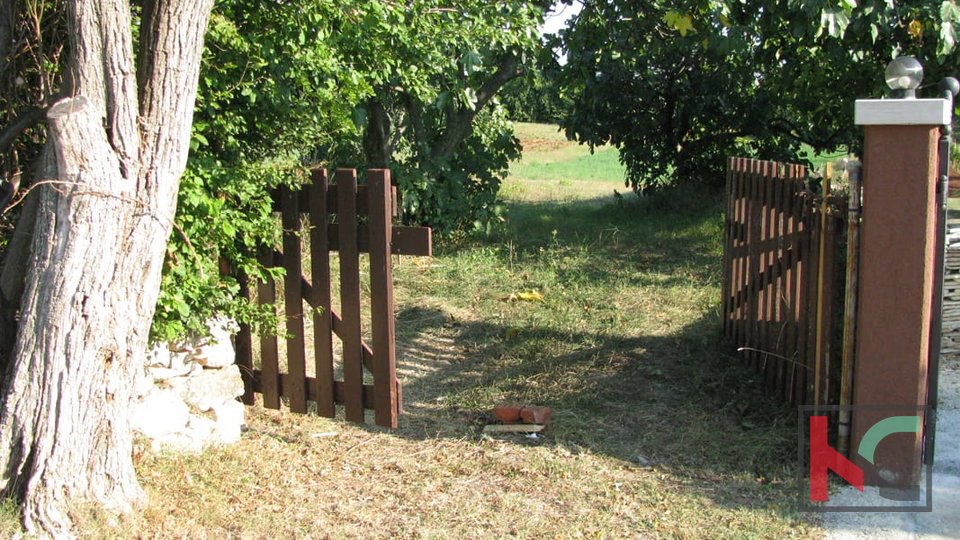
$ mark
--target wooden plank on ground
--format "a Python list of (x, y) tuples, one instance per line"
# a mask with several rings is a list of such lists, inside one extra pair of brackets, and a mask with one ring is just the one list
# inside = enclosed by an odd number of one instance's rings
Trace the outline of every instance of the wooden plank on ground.
[(483, 427), (483, 433), (488, 434), (519, 433), (537, 433), (541, 432), (545, 429), (545, 425), (533, 424), (490, 424)]
[(325, 169), (319, 168), (311, 171), (312, 181), (309, 199), (311, 258), (311, 279), (315, 286), (307, 288), (301, 287), (312, 308), (313, 318), (315, 379), (313, 385), (318, 415), (331, 418), (336, 414), (334, 387), (334, 368), (333, 359), (331, 279), (328, 232), (329, 217), (327, 212), (328, 186), (328, 177)]
[(390, 171), (381, 169), (368, 171), (369, 219), (371, 319), (374, 358), (373, 367), (375, 402), (375, 420), (378, 425), (395, 428), (398, 420), (398, 405), (396, 388), (395, 324), (394, 317), (392, 260), (390, 250), (390, 240), (392, 236), (392, 220), (390, 212)]
[(344, 331), (340, 335), (343, 345), (343, 365), (345, 397), (345, 416), (348, 421), (364, 422), (363, 385), (363, 371), (361, 347), (362, 336), (360, 280), (356, 202), (357, 177), (355, 170), (339, 169), (335, 173), (338, 189), (338, 234), (340, 257), (340, 291)]

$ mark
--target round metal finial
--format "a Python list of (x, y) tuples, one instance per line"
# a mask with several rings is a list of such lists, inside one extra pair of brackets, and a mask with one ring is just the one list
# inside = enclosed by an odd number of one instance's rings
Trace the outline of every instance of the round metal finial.
[(895, 59), (887, 65), (885, 72), (885, 79), (887, 84), (893, 92), (893, 97), (900, 98), (915, 98), (917, 89), (922, 81), (923, 75), (923, 70), (922, 66), (916, 58), (911, 56), (903, 56)]
[(946, 77), (939, 83), (939, 87), (941, 91), (945, 93), (948, 92), (953, 96), (957, 96), (960, 91), (960, 81), (953, 77)]

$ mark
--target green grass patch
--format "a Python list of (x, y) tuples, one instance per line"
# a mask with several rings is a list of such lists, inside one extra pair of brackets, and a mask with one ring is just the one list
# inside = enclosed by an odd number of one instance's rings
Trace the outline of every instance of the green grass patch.
[[(552, 433), (535, 446), (550, 448), (548, 466), (566, 468), (563, 453), (572, 449), (627, 468), (622, 480), (634, 490), (629, 498), (643, 517), (629, 522), (641, 532), (671, 536), (695, 535), (775, 537), (810, 533), (792, 506), (796, 424), (792, 408), (767, 397), (753, 374), (740, 366), (720, 337), (718, 309), (722, 224), (718, 194), (675, 190), (650, 198), (624, 203), (514, 201), (507, 229), (499, 237), (443, 247), (432, 261), (408, 266), (398, 273), (402, 302), (398, 327), (408, 339), (435, 338), (450, 344), (447, 361), (431, 364), (430, 375), (409, 382), (406, 391), (430, 403), (443, 403), (421, 419), (430, 431), (440, 425), (460, 436), (471, 436), (488, 419), (490, 408), (506, 401), (553, 406), (556, 421)], [(653, 500), (669, 500), (670, 516), (648, 511)], [(666, 475), (662, 484), (641, 479), (650, 466)], [(620, 536), (629, 530), (610, 525), (600, 536)], [(522, 301), (523, 292), (541, 294), (543, 301)], [(582, 504), (599, 507), (605, 502), (588, 495)], [(559, 495), (556, 489), (547, 489), (543, 497)]]
[(7, 498), (0, 498), (0, 538), (11, 538), (21, 532), (19, 511), (16, 503), (13, 499)]
[(515, 199), (538, 200), (572, 200), (585, 197), (612, 196), (614, 189), (624, 190), (625, 169), (619, 161), (617, 148), (607, 146), (596, 148), (592, 154), (587, 146), (568, 141), (557, 126), (544, 124), (515, 123), (515, 130), (523, 146), (523, 154), (521, 159), (511, 164), (510, 177), (504, 188), (504, 196)]
[(620, 164), (618, 151), (614, 148), (608, 147), (603, 147), (590, 154), (571, 156), (556, 156), (564, 158), (557, 161), (540, 160), (535, 156), (526, 157), (511, 167), (511, 176), (519, 181), (570, 180), (598, 182), (622, 183), (624, 178), (624, 167)]

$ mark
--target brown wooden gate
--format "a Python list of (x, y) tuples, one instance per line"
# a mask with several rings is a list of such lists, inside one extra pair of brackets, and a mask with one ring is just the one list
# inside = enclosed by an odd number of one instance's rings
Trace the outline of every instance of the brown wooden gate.
[(847, 217), (846, 200), (833, 197), (824, 198), (808, 189), (804, 182), (806, 172), (803, 166), (731, 157), (728, 167), (722, 311), (723, 329), (747, 363), (763, 376), (768, 387), (790, 403), (823, 405), (837, 403), (840, 385), (839, 345), (836, 341), (842, 327), (842, 306), (835, 302), (837, 287), (843, 287), (844, 259), (840, 246)]
[[(237, 361), (245, 380), (244, 403), (253, 404), (255, 392), (262, 394), (264, 408), (280, 409), (281, 400), (286, 400), (291, 412), (308, 413), (308, 402), (315, 402), (318, 415), (334, 418), (337, 405), (342, 405), (347, 421), (364, 422), (366, 409), (373, 409), (376, 424), (396, 428), (401, 407), (401, 391), (396, 372), (393, 287), (391, 255), (432, 255), (431, 228), (396, 226), (391, 222), (397, 215), (396, 188), (391, 185), (389, 170), (368, 170), (366, 185), (358, 185), (356, 170), (338, 169), (331, 185), (324, 169), (312, 170), (312, 182), (297, 192), (282, 187), (278, 195), (283, 231), (282, 252), (270, 248), (261, 252), (261, 261), (266, 267), (281, 266), (286, 270), (282, 286), (285, 324), (286, 362), (281, 362), (278, 335), (262, 335), (258, 337), (259, 365), (254, 361), (253, 335), (249, 326), (243, 324), (237, 337)], [(364, 340), (361, 293), (361, 253), (369, 253), (371, 342)], [(277, 285), (272, 279), (255, 283), (257, 303), (274, 304), (277, 299)], [(331, 252), (339, 252), (339, 275), (340, 313), (336, 312), (331, 291)], [(313, 328), (313, 356), (308, 359), (304, 316), (311, 316)], [(303, 246), (310, 245), (309, 279), (302, 274)], [(252, 286), (241, 276), (241, 292), (250, 295)], [(335, 357), (334, 334), (340, 339), (343, 354)], [(308, 360), (312, 362), (313, 376), (308, 376)], [(303, 300), (312, 308), (304, 313)]]

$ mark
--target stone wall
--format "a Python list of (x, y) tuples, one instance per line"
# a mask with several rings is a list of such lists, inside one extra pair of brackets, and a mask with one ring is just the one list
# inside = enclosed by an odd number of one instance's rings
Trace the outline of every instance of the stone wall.
[(244, 424), (244, 406), (236, 399), (244, 390), (231, 339), (236, 330), (236, 324), (223, 318), (209, 322), (210, 336), (173, 344), (158, 344), (148, 353), (145, 366), (137, 382), (135, 394), (137, 399), (132, 410), (132, 422), (135, 430), (151, 441), (155, 450), (164, 447), (177, 450), (200, 451), (209, 445), (239, 442), (241, 430)]

